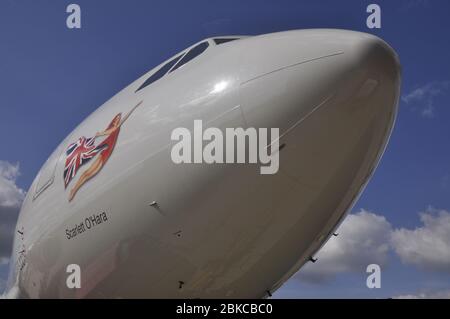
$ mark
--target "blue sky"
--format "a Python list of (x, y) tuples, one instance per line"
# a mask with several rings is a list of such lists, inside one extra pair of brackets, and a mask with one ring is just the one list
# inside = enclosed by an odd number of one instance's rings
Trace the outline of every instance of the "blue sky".
[[(173, 54), (206, 37), (230, 34), (257, 34), (301, 28), (341, 28), (374, 33), (392, 45), (399, 54), (403, 68), (403, 85), (398, 120), (387, 151), (375, 175), (353, 210), (354, 218), (346, 226), (351, 234), (355, 225), (379, 225), (378, 229), (372, 229), (377, 253), (373, 253), (373, 261), (382, 263), (382, 288), (369, 290), (365, 284), (366, 274), (360, 265), (372, 261), (370, 256), (359, 256), (356, 247), (344, 260), (329, 249), (322, 258), (333, 264), (333, 258), (341, 258), (342, 270), (331, 270), (317, 262), (318, 269), (331, 276), (318, 283), (309, 264), (304, 276), (298, 274), (276, 293), (275, 297), (387, 297), (403, 295), (450, 296), (450, 212), (450, 124), (450, 54), (449, 27), (450, 2), (443, 0), (362, 1), (358, 0), (336, 1), (204, 1), (74, 0), (70, 1), (32, 0), (0, 0), (0, 173), (0, 189), (6, 189), (20, 199), (53, 149), (80, 122), (100, 105), (132, 81)], [(374, 1), (382, 8), (382, 29), (372, 31), (366, 27), (366, 6)], [(82, 12), (82, 29), (70, 31), (66, 26), (66, 6), (71, 3), (80, 4)], [(11, 225), (11, 207), (19, 206), (0, 196), (0, 207), (10, 207), (2, 212), (0, 223)], [(0, 257), (0, 278), (5, 278), (6, 268)], [(413, 256), (406, 249), (407, 244), (420, 250)], [(343, 235), (342, 242), (353, 239)], [(428, 249), (430, 244), (436, 251)]]

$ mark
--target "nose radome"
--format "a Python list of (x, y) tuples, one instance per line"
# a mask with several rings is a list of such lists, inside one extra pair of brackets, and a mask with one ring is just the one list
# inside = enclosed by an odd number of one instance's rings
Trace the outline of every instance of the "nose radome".
[(377, 166), (387, 143), (394, 124), (400, 91), (400, 65), (397, 55), (385, 42), (376, 37), (355, 32), (326, 31), (315, 34), (314, 39), (321, 38), (323, 42), (310, 42), (310, 46), (316, 46), (315, 53), (330, 49), (341, 50), (339, 54), (320, 58), (282, 69), (241, 84), (242, 107), (248, 126), (280, 127), (280, 145), (286, 145), (279, 154), (279, 172), (295, 181), (296, 185), (291, 195), (298, 200), (293, 211), (278, 209), (273, 211), (274, 216), (300, 216), (299, 222), (291, 227), (302, 230), (302, 243), (313, 243), (304, 254), (306, 258), (313, 255), (355, 201)]
[(350, 71), (358, 73), (354, 75), (370, 77), (374, 80), (381, 81), (386, 81), (399, 82), (400, 78), (401, 69), (398, 56), (392, 48), (383, 40), (375, 36), (362, 33), (354, 33), (345, 44), (343, 58), (346, 65)]
[[(401, 69), (398, 57), (394, 50), (382, 40), (372, 35), (351, 32), (339, 34), (344, 53), (331, 59), (325, 59), (305, 64), (300, 68), (292, 68), (299, 77), (303, 71), (304, 81), (296, 84), (306, 86), (308, 90), (319, 91), (318, 95), (310, 94), (302, 88), (296, 97), (301, 105), (309, 111), (306, 115), (300, 115), (300, 120), (290, 126), (281, 142), (287, 145), (281, 156), (280, 170), (312, 188), (333, 194), (336, 206), (342, 199), (348, 205), (367, 181), (379, 161), (390, 136), (397, 113), (401, 82)], [(285, 110), (296, 110), (285, 105)], [(324, 211), (324, 220), (329, 216)], [(290, 94), (295, 95), (294, 90), (290, 90)], [(314, 105), (313, 109), (307, 105)]]
[(246, 38), (238, 44), (241, 45), (241, 81), (245, 82), (281, 69), (327, 57), (330, 57), (344, 53), (362, 53), (374, 45), (379, 45), (388, 47), (381, 39), (369, 34), (355, 31), (328, 29), (312, 29), (308, 30), (297, 30), (281, 32)]
[[(359, 32), (336, 30), (304, 30), (275, 34), (249, 40), (248, 49), (243, 56), (256, 55), (253, 60), (242, 59), (248, 63), (242, 66), (244, 76), (240, 87), (241, 104), (246, 121), (250, 127), (279, 127), (282, 134), (318, 108), (323, 107), (332, 99), (358, 98), (362, 99), (371, 96), (383, 89), (386, 100), (397, 100), (400, 83), (400, 66), (397, 55), (384, 41), (375, 36)], [(384, 103), (391, 105), (393, 113), (396, 103)]]

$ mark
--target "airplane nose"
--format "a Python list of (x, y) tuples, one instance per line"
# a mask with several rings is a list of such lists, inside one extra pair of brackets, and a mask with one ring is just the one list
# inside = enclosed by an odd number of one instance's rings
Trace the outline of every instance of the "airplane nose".
[[(294, 51), (292, 47), (305, 48), (304, 52), (297, 53), (295, 60), (300, 62), (277, 69), (242, 82), (240, 89), (242, 111), (248, 127), (280, 128), (280, 142), (288, 145), (280, 156), (280, 170), (285, 172), (310, 184), (322, 185), (337, 167), (337, 163), (352, 163), (356, 166), (367, 165), (372, 167), (384, 148), (393, 126), (396, 114), (400, 91), (401, 71), (398, 56), (390, 46), (376, 36), (358, 32), (334, 30), (319, 30), (307, 32), (289, 32), (289, 37), (283, 35), (282, 40), (290, 39), (285, 44), (284, 50), (269, 52), (266, 65), (291, 47), (290, 55)], [(276, 37), (265, 41), (266, 45), (276, 43), (278, 48), (282, 47), (282, 42)], [(295, 58), (290, 57), (285, 59), (292, 62)]]
[[(245, 119), (249, 126), (258, 127), (279, 127), (281, 135), (311, 113), (331, 102), (346, 98), (359, 99), (383, 91), (384, 101), (373, 108), (380, 109), (384, 106), (390, 105), (394, 114), (400, 87), (400, 65), (396, 53), (382, 40), (372, 35), (358, 32), (339, 30), (307, 30), (305, 31), (294, 31), (271, 35), (267, 38), (253, 39), (243, 59), (246, 65), (243, 69), (240, 91), (241, 105)], [(249, 61), (252, 55), (258, 57)]]
[[(292, 264), (298, 260), (302, 263), (315, 253), (332, 233), (336, 226), (358, 197), (377, 166), (385, 149), (395, 121), (400, 90), (401, 72), (398, 56), (385, 42), (374, 36), (355, 32), (339, 31), (294, 32), (283, 50), (277, 51), (260, 70), (265, 72), (258, 75), (256, 66), (244, 78), (240, 88), (241, 106), (246, 123), (251, 127), (280, 127), (280, 145), (284, 145), (279, 154), (279, 173), (294, 183), (285, 189), (286, 197), (271, 213), (280, 220), (289, 220), (289, 227), (296, 230), (294, 250), (303, 253), (292, 260)], [(291, 48), (288, 58), (275, 61), (285, 64), (268, 71), (267, 66), (271, 60), (284, 55), (286, 48)], [(293, 47), (306, 49), (294, 54)]]
[[(343, 53), (329, 58), (325, 58), (288, 68), (289, 76), (287, 84), (295, 83), (296, 90), (292, 87), (284, 92), (290, 96), (291, 105), (282, 105), (280, 112), (289, 114), (293, 119), (279, 115), (275, 122), (266, 121), (263, 125), (280, 125), (281, 143), (287, 143), (280, 156), (280, 171), (284, 172), (312, 190), (328, 193), (329, 198), (334, 200), (334, 207), (348, 207), (349, 203), (357, 197), (377, 166), (392, 131), (397, 113), (401, 82), (401, 69), (398, 56), (392, 48), (379, 38), (371, 35), (350, 32), (339, 36)], [(252, 113), (246, 113), (247, 117), (259, 121), (255, 107)], [(324, 219), (333, 210), (331, 205), (328, 213), (324, 212)], [(278, 108), (275, 103), (272, 108)]]

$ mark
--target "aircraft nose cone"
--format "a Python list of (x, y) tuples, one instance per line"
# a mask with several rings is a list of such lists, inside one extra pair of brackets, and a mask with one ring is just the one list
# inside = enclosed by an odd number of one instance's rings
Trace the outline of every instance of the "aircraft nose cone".
[[(392, 48), (385, 42), (379, 38), (368, 34), (359, 33), (346, 44), (342, 58), (342, 72), (346, 72), (347, 76), (343, 79), (347, 86), (360, 87), (359, 95), (368, 95), (378, 87), (383, 87), (386, 99), (397, 100), (399, 95), (401, 78), (401, 68), (398, 56)], [(385, 106), (396, 107), (398, 103), (390, 103), (386, 100)]]
[[(354, 32), (326, 31), (292, 33), (287, 47), (299, 49), (301, 43), (305, 44), (305, 51), (297, 50), (295, 59), (301, 61), (243, 81), (241, 85), (241, 106), (247, 125), (255, 127), (280, 127), (280, 145), (284, 145), (279, 154), (279, 174), (295, 182), (286, 192), (290, 196), (285, 203), (294, 202), (293, 208), (283, 204), (271, 212), (278, 218), (292, 218), (291, 227), (299, 231), (294, 250), (304, 252), (298, 260), (304, 260), (313, 255), (330, 235), (362, 191), (378, 164), (389, 139), (395, 120), (400, 91), (401, 69), (397, 55), (384, 41), (371, 35)], [(282, 56), (284, 51), (277, 51), (278, 56)]]
[[(339, 36), (343, 53), (335, 57), (322, 59), (289, 69), (293, 77), (290, 82), (296, 82), (297, 91), (291, 89), (289, 94), (295, 95), (295, 103), (282, 106), (295, 120), (284, 118), (275, 123), (266, 122), (267, 125), (275, 124), (285, 128), (280, 143), (286, 143), (286, 147), (280, 155), (280, 169), (310, 187), (319, 189), (330, 188), (330, 198), (335, 198), (337, 202), (349, 196), (353, 199), (366, 183), (376, 167), (386, 146), (395, 122), (401, 83), (401, 69), (398, 57), (392, 48), (383, 41), (375, 36), (352, 32)], [(253, 117), (247, 116), (256, 120), (258, 112), (254, 110)]]
[[(259, 57), (252, 62), (247, 61), (249, 66), (244, 68), (240, 90), (241, 104), (247, 125), (255, 127), (278, 127), (282, 135), (319, 108), (325, 107), (333, 100), (335, 104), (342, 104), (342, 112), (350, 112), (349, 101), (341, 103), (343, 99), (359, 100), (364, 105), (373, 104), (371, 111), (380, 111), (384, 108), (391, 108), (391, 113), (395, 113), (400, 89), (400, 65), (396, 53), (382, 40), (372, 35), (358, 32), (337, 30), (290, 31), (285, 35), (274, 36), (262, 39), (249, 46), (263, 51), (262, 45), (267, 45), (267, 53), (259, 53)], [(251, 55), (252, 50), (248, 50), (246, 57)]]

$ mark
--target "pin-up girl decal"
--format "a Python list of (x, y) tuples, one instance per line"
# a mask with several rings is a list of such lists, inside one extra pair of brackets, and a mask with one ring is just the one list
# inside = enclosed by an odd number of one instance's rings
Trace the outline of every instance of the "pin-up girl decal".
[[(122, 118), (122, 113), (117, 114), (105, 130), (101, 132), (97, 132), (94, 138), (89, 138), (81, 137), (77, 142), (70, 145), (67, 150), (66, 166), (64, 173), (65, 186), (67, 186), (78, 170), (81, 166), (96, 157), (95, 161), (92, 164), (81, 176), (75, 185), (71, 190), (69, 196), (69, 201), (72, 201), (78, 191), (83, 185), (100, 171), (108, 160), (112, 153), (116, 144), (122, 124), (128, 119), (131, 114), (142, 102), (142, 101), (135, 106)], [(106, 138), (96, 146), (94, 145), (93, 140), (106, 135)]]

